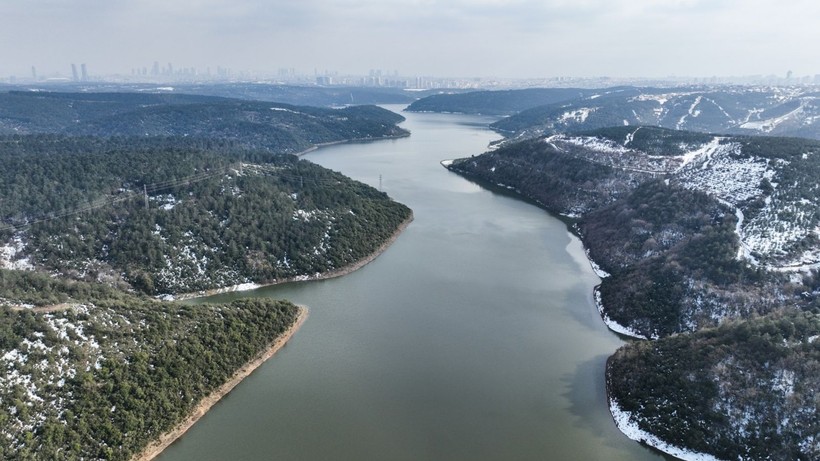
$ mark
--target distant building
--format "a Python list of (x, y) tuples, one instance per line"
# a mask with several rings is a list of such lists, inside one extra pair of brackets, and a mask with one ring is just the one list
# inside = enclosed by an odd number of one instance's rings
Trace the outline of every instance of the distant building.
[(77, 69), (76, 65), (72, 63), (71, 65), (72, 73), (72, 77), (74, 82), (80, 81), (79, 80), (79, 78)]
[(81, 66), (81, 80), (84, 81), (88, 81), (88, 77), (87, 68), (85, 63), (82, 63)]

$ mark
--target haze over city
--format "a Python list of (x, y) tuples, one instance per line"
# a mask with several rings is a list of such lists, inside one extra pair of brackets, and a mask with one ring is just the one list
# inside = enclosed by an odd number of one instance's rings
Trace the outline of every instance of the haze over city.
[(347, 0), (331, 1), (191, 0), (167, 2), (155, 0), (116, 2), (97, 0), (33, 0), (0, 3), (0, 77), (30, 76), (33, 65), (41, 75), (71, 76), (71, 63), (86, 63), (94, 75), (129, 74), (158, 63), (217, 73), (217, 67), (257, 73), (274, 73), (283, 68), (308, 73), (366, 74), (370, 69), (383, 69), (403, 75), (463, 76), (519, 78), (561, 76), (597, 76), (630, 77), (776, 75), (814, 76), (820, 72), (820, 28), (816, 27), (820, 4), (807, 0), (776, 2), (764, 0), (662, 0), (647, 2), (620, 0)]

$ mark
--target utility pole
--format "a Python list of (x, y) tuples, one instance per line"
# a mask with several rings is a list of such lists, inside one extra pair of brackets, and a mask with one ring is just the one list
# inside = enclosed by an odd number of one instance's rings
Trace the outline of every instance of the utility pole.
[(149, 201), (147, 191), (147, 185), (144, 184), (144, 195), (145, 207), (147, 211), (149, 208)]
[(382, 191), (382, 176), (380, 173), (379, 178), (379, 190)]

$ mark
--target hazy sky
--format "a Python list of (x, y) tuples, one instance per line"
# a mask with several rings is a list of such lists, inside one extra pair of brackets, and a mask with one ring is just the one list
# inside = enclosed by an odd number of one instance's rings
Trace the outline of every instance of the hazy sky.
[(816, 0), (161, 0), (0, 0), (0, 77), (30, 75), (30, 66), (36, 66), (40, 75), (56, 72), (70, 75), (70, 63), (86, 63), (92, 73), (131, 73), (131, 68), (171, 63), (176, 67), (229, 67), (235, 70), (274, 72), (281, 67), (308, 73), (327, 70), (365, 75), (369, 69), (397, 70), (402, 75), (529, 77), (578, 76), (644, 77), (779, 74), (793, 70), (795, 75), (820, 74), (820, 3)]

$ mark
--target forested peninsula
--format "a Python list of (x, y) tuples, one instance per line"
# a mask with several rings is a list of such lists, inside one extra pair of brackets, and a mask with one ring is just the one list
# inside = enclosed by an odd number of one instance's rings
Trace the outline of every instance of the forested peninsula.
[(293, 155), (321, 144), (408, 136), (397, 124), (403, 117), (376, 107), (352, 107), (335, 110), (207, 97), (142, 94), (81, 94), (13, 93), (0, 95), (0, 152), (0, 359), (3, 406), (0, 410), (0, 456), (4, 459), (131, 459), (177, 426), (206, 400), (227, 392), (250, 362), (262, 360), (303, 315), (289, 301), (241, 300), (226, 304), (186, 305), (161, 300), (181, 294), (339, 275), (361, 266), (385, 248), (412, 218), (412, 212), (382, 192)]
[(485, 186), (510, 191), (566, 217), (585, 244), (603, 279), (595, 294), (603, 318), (615, 332), (656, 341), (630, 343), (608, 360), (607, 383), (612, 411), (620, 428), (629, 436), (685, 459), (698, 459), (698, 452), (725, 459), (816, 459), (820, 454), (820, 401), (813, 390), (820, 388), (820, 311), (817, 269), (820, 265), (820, 245), (817, 241), (820, 163), (820, 142), (796, 138), (723, 136), (650, 127), (621, 126), (573, 134), (555, 134), (507, 144), (484, 154), (446, 163), (448, 168)]

